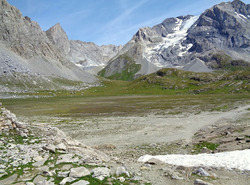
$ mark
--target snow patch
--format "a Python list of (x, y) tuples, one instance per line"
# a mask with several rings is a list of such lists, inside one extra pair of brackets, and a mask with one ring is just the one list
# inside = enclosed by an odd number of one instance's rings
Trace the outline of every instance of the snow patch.
[(208, 154), (188, 155), (163, 155), (153, 156), (147, 155), (143, 156), (138, 159), (138, 162), (142, 162), (144, 163), (151, 159), (157, 159), (165, 163), (173, 165), (191, 167), (197, 167), (199, 166), (217, 168), (221, 168), (230, 169), (228, 170), (236, 169), (244, 171), (245, 170), (250, 171), (250, 149), (246, 149), (248, 150), (235, 151), (227, 152), (212, 154)]
[(247, 17), (246, 17), (242, 14), (240, 14), (237, 12), (234, 13), (237, 15), (238, 19), (239, 17), (242, 21), (246, 22)]
[(185, 47), (181, 46), (180, 47), (182, 51), (183, 52), (181, 52), (177, 55), (181, 57), (186, 53), (187, 53), (189, 49), (193, 46), (193, 44), (189, 44)]
[(77, 66), (81, 68), (83, 68), (83, 65), (79, 64), (74, 64)]

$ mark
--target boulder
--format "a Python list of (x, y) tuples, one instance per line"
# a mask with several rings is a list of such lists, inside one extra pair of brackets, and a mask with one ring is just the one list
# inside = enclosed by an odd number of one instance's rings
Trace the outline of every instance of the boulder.
[(105, 177), (109, 177), (110, 175), (110, 169), (105, 167), (99, 167), (94, 169), (90, 172), (94, 174), (92, 175), (93, 177), (98, 179), (102, 181), (102, 179), (103, 181)]
[(214, 185), (212, 184), (199, 179), (197, 179), (194, 181), (194, 185)]
[(68, 176), (70, 172), (71, 171), (67, 171), (63, 172), (58, 172), (58, 177), (65, 177), (63, 178), (67, 177), (68, 177)]
[(57, 148), (53, 145), (49, 145), (51, 144), (47, 145), (46, 145), (41, 148), (50, 152), (55, 153), (56, 149)]
[(57, 145), (56, 148), (56, 149), (66, 151), (67, 149), (65, 145), (66, 144), (61, 143)]
[(79, 167), (77, 168), (71, 168), (69, 176), (72, 177), (77, 178), (85, 176), (90, 175), (90, 171), (84, 167)]
[(130, 176), (129, 172), (124, 168), (126, 167), (121, 166), (123, 167), (118, 167), (116, 170), (116, 175), (118, 176), (123, 175), (127, 175), (129, 177)]
[(63, 179), (60, 183), (60, 185), (64, 185), (69, 182), (69, 183), (75, 181), (76, 179), (72, 177), (67, 177)]
[(210, 175), (207, 171), (202, 168), (199, 168), (195, 170), (194, 169), (193, 174), (196, 174), (200, 176), (210, 176)]
[(90, 183), (89, 182), (84, 180), (80, 180), (80, 181), (74, 183), (71, 185), (89, 185)]

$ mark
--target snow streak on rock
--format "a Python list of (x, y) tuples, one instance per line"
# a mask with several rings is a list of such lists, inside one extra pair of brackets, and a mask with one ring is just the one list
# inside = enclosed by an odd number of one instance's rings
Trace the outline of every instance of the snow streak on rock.
[[(186, 46), (182, 46), (181, 44), (186, 38), (188, 29), (195, 23), (198, 18), (198, 16), (194, 16), (189, 19), (185, 21), (181, 19), (176, 18), (176, 26), (177, 27), (173, 28), (173, 33), (169, 33), (166, 37), (164, 37), (162, 42), (155, 46), (151, 48), (147, 48), (144, 55), (147, 60), (149, 61), (153, 61), (153, 55), (160, 53), (166, 49), (170, 47), (172, 47), (177, 46), (180, 50), (179, 56), (183, 56), (192, 46), (192, 44), (190, 44)], [(155, 64), (159, 67), (163, 67), (163, 65), (159, 63), (153, 63)]]

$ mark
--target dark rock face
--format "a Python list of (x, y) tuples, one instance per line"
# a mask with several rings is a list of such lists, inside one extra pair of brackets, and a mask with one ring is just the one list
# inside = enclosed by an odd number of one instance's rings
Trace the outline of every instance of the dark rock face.
[(242, 1), (234, 1), (231, 3), (222, 3), (211, 8), (205, 11), (196, 22), (196, 26), (193, 26), (190, 30), (187, 38), (190, 43), (194, 44), (190, 51), (194, 51), (201, 52), (210, 49), (214, 47), (220, 49), (226, 48), (230, 48), (235, 49), (233, 48), (245, 49), (250, 46), (250, 32), (249, 30), (250, 26), (250, 22), (249, 17), (250, 13), (248, 9), (249, 5), (245, 5)]
[(152, 28), (154, 30), (159, 34), (164, 37), (167, 37), (168, 34), (173, 33), (174, 33), (173, 29), (176, 27), (176, 23), (177, 19), (179, 19), (185, 21), (191, 18), (193, 16), (189, 15), (187, 16), (180, 16), (176, 18), (171, 18), (165, 19), (162, 23), (157, 25)]

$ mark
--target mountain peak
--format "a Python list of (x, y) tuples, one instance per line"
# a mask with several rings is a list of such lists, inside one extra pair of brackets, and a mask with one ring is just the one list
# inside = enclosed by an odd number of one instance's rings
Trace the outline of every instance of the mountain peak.
[(70, 44), (66, 33), (61, 26), (60, 23), (57, 23), (57, 24), (53, 26), (48, 30), (47, 29), (46, 34), (50, 41), (57, 46), (57, 47), (62, 54), (66, 54), (66, 56), (69, 52)]
[(61, 23), (58, 23), (56, 24), (50, 28), (48, 28), (50, 29), (45, 32), (58, 32), (65, 33), (65, 35), (66, 35), (65, 31), (63, 29), (60, 24)]

